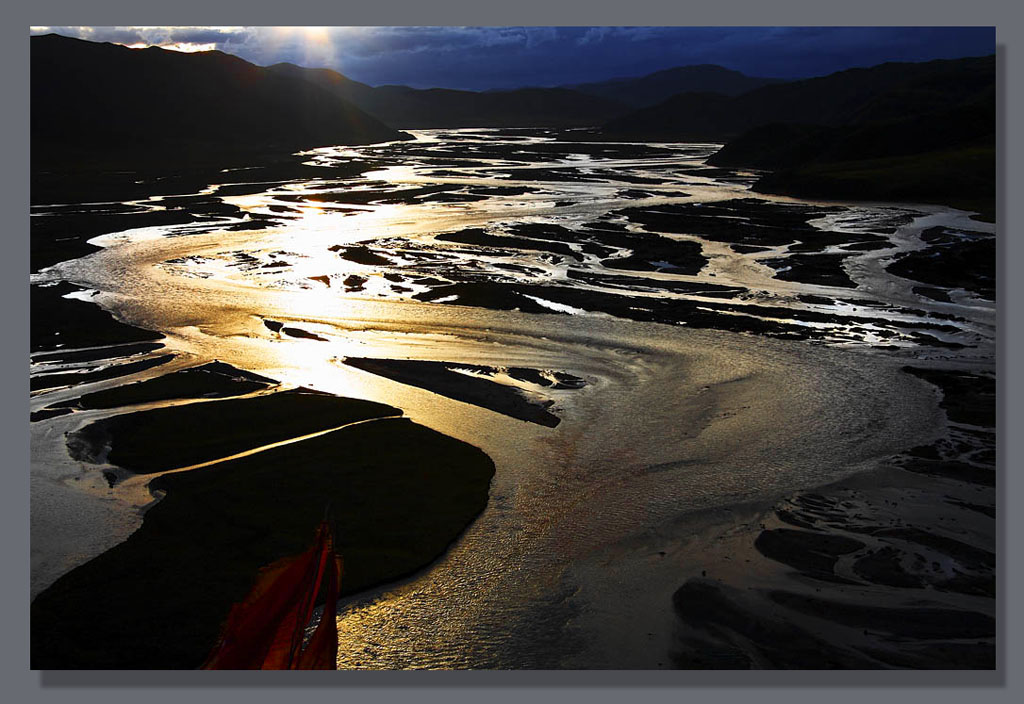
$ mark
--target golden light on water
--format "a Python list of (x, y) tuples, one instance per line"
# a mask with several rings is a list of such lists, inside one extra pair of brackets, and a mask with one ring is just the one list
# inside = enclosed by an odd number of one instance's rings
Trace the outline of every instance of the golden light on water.
[[(680, 515), (704, 515), (718, 502), (755, 501), (793, 486), (833, 481), (839, 468), (856, 466), (861, 456), (890, 456), (901, 442), (931, 433), (931, 417), (906, 411), (932, 396), (879, 356), (853, 356), (782, 340), (626, 320), (524, 295), (542, 306), (579, 314), (558, 316), (487, 308), (455, 295), (423, 303), (416, 294), (454, 279), (506, 281), (515, 270), (514, 284), (573, 285), (567, 269), (586, 262), (554, 263), (544, 250), (490, 251), (436, 236), (475, 227), (506, 233), (509, 225), (546, 223), (581, 228), (620, 206), (623, 183), (578, 183), (517, 173), (501, 159), (484, 159), (454, 172), (437, 171), (448, 147), (438, 133), (416, 133), (417, 142), (389, 147), (326, 147), (303, 153), (315, 164), (344, 166), (356, 158), (381, 164), (355, 177), (324, 168), (320, 178), (250, 183), (236, 196), (230, 180), (249, 177), (235, 172), (200, 192), (239, 211), (208, 222), (142, 228), (92, 239), (104, 248), (88, 257), (66, 263), (62, 275), (100, 291), (115, 291), (125, 313), (167, 335), (165, 345), (191, 367), (214, 360), (294, 386), (387, 404), (411, 421), (482, 450), (497, 466), (487, 507), (435, 563), (408, 578), (342, 600), (338, 617), (340, 668), (515, 667), (567, 657), (553, 639), (536, 638), (533, 621), (538, 613), (601, 645), (578, 662), (603, 664), (605, 643), (619, 644), (624, 624), (648, 617), (642, 604), (678, 589), (679, 572), (660, 558), (689, 546), (693, 530), (674, 538)], [(548, 405), (561, 422), (554, 428), (530, 422), (442, 386), (418, 385), (345, 363), (346, 358), (431, 361), (495, 384), (494, 398), (526, 397)], [(708, 274), (750, 290), (787, 294), (794, 289), (719, 242), (702, 249), (716, 268)], [(147, 475), (126, 478), (112, 494), (102, 478), (90, 490), (103, 501), (120, 501), (111, 532), (154, 500)], [(630, 159), (573, 159), (571, 168), (626, 170), (626, 178), (693, 166), (689, 152), (639, 165)], [(666, 194), (681, 186), (700, 203), (744, 194), (745, 186), (683, 173)], [(639, 665), (663, 657), (656, 612), (628, 646)], [(281, 28), (280, 40), (329, 50), (339, 34), (319, 28)], [(47, 535), (55, 553), (83, 543), (81, 525), (99, 520), (84, 515)], [(53, 482), (31, 498), (57, 515), (79, 488)], [(511, 368), (569, 374), (585, 382), (581, 388), (542, 387)], [(307, 440), (328, 430), (248, 448), (189, 467), (197, 469)], [(434, 158), (388, 160), (391, 149), (428, 153), (441, 142)], [(435, 187), (490, 196), (479, 201), (451, 199)], [(48, 472), (52, 457), (34, 449), (33, 472)], [(623, 600), (624, 575), (640, 587)], [(669, 281), (673, 275), (649, 272), (651, 283)], [(451, 141), (464, 146), (470, 134), (458, 133)], [(591, 615), (576, 620), (577, 607), (590, 609)], [(664, 540), (665, 552), (653, 552), (654, 540)], [(59, 435), (53, 453), (67, 454)], [(486, 153), (493, 134), (478, 139)], [(162, 208), (159, 196), (140, 202)], [(548, 153), (536, 162), (551, 167)]]

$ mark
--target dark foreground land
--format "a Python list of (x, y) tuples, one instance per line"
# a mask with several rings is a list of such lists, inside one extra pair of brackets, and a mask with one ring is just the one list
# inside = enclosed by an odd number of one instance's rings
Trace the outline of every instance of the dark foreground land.
[[(198, 667), (212, 647), (231, 605), (245, 597), (260, 567), (305, 549), (324, 514), (333, 520), (337, 547), (346, 562), (341, 594), (350, 594), (413, 572), (436, 559), (486, 505), (494, 465), (482, 451), (407, 420), (397, 408), (300, 389), (280, 390), (276, 381), (216, 361), (49, 405), (33, 414), (33, 422), (88, 409), (116, 409), (119, 413), (87, 425), (67, 439), (68, 451), (84, 462), (113, 462), (103, 475), (111, 487), (135, 476), (212, 462), (208, 467), (160, 475), (148, 488), (163, 498), (147, 511), (141, 527), (128, 540), (60, 578), (32, 602), (31, 664), (34, 669), (186, 669)], [(35, 362), (68, 367), (68, 371), (33, 375), (33, 391), (127, 376), (170, 361), (174, 355), (160, 353), (162, 335), (121, 323), (90, 301), (64, 297), (81, 288), (65, 283), (54, 286), (33, 286), (32, 348)], [(145, 224), (146, 212), (119, 213), (115, 211), (71, 215), (51, 230), (47, 221), (33, 231), (53, 254), (35, 263), (44, 265), (86, 253), (79, 238), (60, 239), (61, 232), (92, 223), (95, 234)], [(90, 186), (124, 197), (139, 187), (132, 174), (117, 174)], [(195, 189), (194, 175), (162, 181), (164, 192)], [(51, 180), (51, 189), (38, 191), (41, 198), (77, 186), (74, 178)], [(217, 460), (276, 442), (289, 444), (221, 463)], [(202, 224), (207, 215), (199, 206), (181, 214), (185, 221)], [(164, 402), (179, 405), (137, 411), (138, 406)], [(295, 175), (293, 166), (276, 171), (280, 179)]]
[[(82, 432), (93, 441), (103, 435), (117, 464), (141, 472), (226, 456), (255, 443), (295, 437), (333, 427), (323, 434), (203, 468), (160, 475), (149, 487), (164, 497), (146, 512), (142, 526), (125, 542), (62, 577), (32, 603), (32, 667), (36, 669), (186, 669), (198, 667), (212, 647), (231, 605), (245, 597), (260, 567), (305, 549), (324, 514), (332, 519), (344, 565), (343, 595), (403, 576), (435, 560), (486, 504), (493, 463), (480, 450), (404, 419), (396, 408), (299, 390), (124, 414)], [(122, 388), (125, 403), (139, 398), (139, 390)]]

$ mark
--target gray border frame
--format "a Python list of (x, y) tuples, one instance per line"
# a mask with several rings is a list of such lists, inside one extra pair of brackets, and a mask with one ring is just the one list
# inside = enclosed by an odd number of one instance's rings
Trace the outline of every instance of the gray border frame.
[[(1023, 456), (1021, 435), (1009, 433), (1024, 421), (1020, 390), (1021, 372), (1005, 362), (1022, 347), (1020, 317), (1007, 315), (1023, 294), (1021, 282), (1009, 276), (1022, 262), (1022, 246), (1011, 233), (1021, 217), (1021, 200), (1008, 201), (1007, 195), (1021, 193), (1021, 137), (1006, 128), (1023, 121), (1020, 53), (1023, 7), (1001, 0), (858, 0), (841, 4), (824, 0), (716, 0), (713, 4), (669, 3), (663, 0), (521, 0), (494, 6), (468, 0), (375, 0), (355, 6), (333, 0), (298, 0), (263, 6), (205, 0), (178, 0), (169, 6), (145, 8), (130, 0), (37, 0), (3, 10), (0, 70), (8, 93), (4, 111), (2, 189), (7, 219), (1, 284), (7, 305), (2, 360), (4, 398), (2, 404), (6, 478), (1, 494), (0, 533), (7, 565), (0, 576), (4, 615), (0, 649), (5, 699), (18, 702), (58, 701), (71, 696), (78, 702), (112, 702), (143, 697), (155, 703), (195, 696), (256, 702), (328, 696), (353, 697), (373, 701), (414, 697), (435, 701), (482, 697), (506, 702), (536, 695), (592, 701), (619, 701), (627, 697), (651, 701), (688, 696), (725, 701), (756, 698), (769, 704), (801, 700), (859, 701), (867, 697), (925, 697), (936, 704), (972, 698), (987, 701), (1017, 701), (1024, 689), (1011, 670), (1021, 659), (1021, 608), (1012, 597), (1021, 585), (1021, 561), (1006, 538), (1022, 531), (1021, 481), (1011, 472)], [(380, 25), (970, 25), (996, 26), (1000, 90), (999, 229), (998, 269), (999, 481), (998, 513), (1000, 645), (996, 671), (990, 672), (600, 672), (343, 672), (339, 673), (35, 672), (28, 669), (28, 465), (27, 399), (28, 293), (24, 275), (28, 268), (28, 25), (75, 24)]]

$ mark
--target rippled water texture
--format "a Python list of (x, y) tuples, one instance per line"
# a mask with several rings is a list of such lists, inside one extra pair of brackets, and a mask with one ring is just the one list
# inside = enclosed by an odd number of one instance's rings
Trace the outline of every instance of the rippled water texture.
[[(918, 284), (885, 271), (892, 258), (927, 247), (920, 235), (931, 228), (988, 235), (992, 228), (941, 206), (828, 205), (773, 196), (718, 218), (783, 217), (765, 206), (814, 208), (791, 241), (752, 233), (743, 241), (661, 227), (666, 215), (692, 218), (717, 203), (750, 197), (751, 175), (703, 166), (715, 145), (573, 145), (535, 131), (421, 131), (413, 143), (310, 151), (301, 158), (326, 167), (361, 159), (372, 165), (361, 176), (244, 185), (246, 170), (230, 171), (195, 197), (155, 197), (130, 204), (142, 209), (185, 208), (214, 199), (233, 208), (201, 221), (111, 233), (94, 240), (103, 250), (38, 272), (32, 283), (72, 282), (120, 320), (165, 334), (172, 362), (131, 376), (34, 395), (32, 411), (93, 391), (216, 360), (284, 382), (395, 405), (416, 421), (483, 448), (498, 466), (488, 507), (441, 560), (406, 581), (348, 599), (340, 607), (340, 667), (658, 667), (671, 639), (671, 599), (682, 563), (699, 558), (684, 549), (714, 509), (766, 500), (867, 469), (881, 458), (933, 438), (942, 420), (929, 386), (898, 371), (911, 358), (991, 367), (995, 303), (957, 288), (945, 302), (921, 294)], [(81, 411), (33, 424), (33, 591), (130, 534), (149, 500), (145, 477), (128, 478), (111, 491), (97, 469), (68, 458), (63, 435), (111, 411)], [(554, 428), (513, 418), (344, 364), (345, 357), (420, 360), (565, 373), (584, 381), (578, 389), (501, 376), (562, 419)], [(646, 259), (622, 243), (659, 232), (670, 242)], [(77, 206), (39, 206), (34, 217), (60, 217)], [(76, 367), (37, 362), (33, 374)]]

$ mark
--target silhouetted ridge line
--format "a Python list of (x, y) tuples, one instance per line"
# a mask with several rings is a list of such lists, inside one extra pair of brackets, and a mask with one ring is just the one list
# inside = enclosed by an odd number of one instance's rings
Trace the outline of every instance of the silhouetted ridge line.
[(635, 108), (648, 107), (659, 103), (679, 93), (690, 92), (713, 93), (734, 96), (768, 85), (783, 83), (784, 79), (753, 77), (715, 64), (701, 64), (669, 68), (639, 77), (617, 78), (610, 80), (563, 86), (580, 92), (619, 101)]
[(711, 165), (772, 170), (753, 185), (755, 191), (817, 198), (933, 202), (978, 211), (990, 219), (994, 213), (995, 183), (995, 56), (916, 63), (886, 63), (872, 68), (847, 70), (822, 77), (763, 87), (735, 97), (706, 93), (685, 93), (607, 123), (597, 134), (586, 138), (663, 141), (727, 141), (726, 145), (708, 160)]
[(229, 155), (267, 155), (332, 144), (363, 144), (390, 141), (407, 137), (334, 94), (305, 81), (296, 80), (219, 51), (184, 53), (155, 48), (133, 49), (108, 43), (100, 44), (51, 34), (31, 38), (31, 122), (34, 164), (82, 161), (91, 157), (105, 163), (149, 163), (153, 158), (178, 162)]
[(391, 85), (374, 87), (352, 80), (333, 70), (304, 68), (288, 63), (280, 63), (269, 67), (270, 71), (293, 78), (301, 78), (351, 102), (385, 122), (401, 128), (484, 127), (544, 127), (595, 126), (628, 110), (629, 106), (619, 101), (562, 88), (523, 88), (514, 90), (478, 92), (438, 88), (422, 89)]
[(994, 85), (994, 56), (913, 63), (887, 63), (869, 68), (849, 69), (821, 77), (764, 86), (733, 97), (706, 92), (678, 94), (655, 106), (635, 111), (607, 123), (599, 130), (602, 136), (643, 140), (729, 140), (754, 127), (776, 123), (812, 124), (834, 126), (899, 119), (941, 110), (976, 99)]

